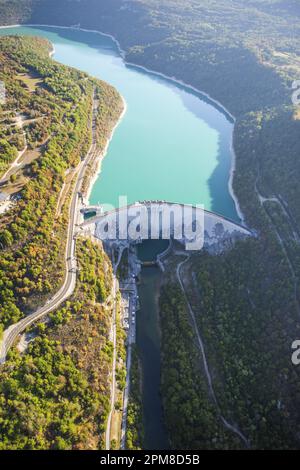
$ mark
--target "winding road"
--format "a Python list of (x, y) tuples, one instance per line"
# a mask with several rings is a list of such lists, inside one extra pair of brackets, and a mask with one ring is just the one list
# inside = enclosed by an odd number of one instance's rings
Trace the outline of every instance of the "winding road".
[(289, 255), (288, 250), (285, 245), (285, 241), (279, 232), (277, 227), (265, 206), (265, 202), (274, 202), (278, 204), (287, 220), (293, 234), (294, 240), (298, 244), (300, 240), (300, 236), (297, 225), (290, 213), (287, 205), (280, 196), (274, 195), (270, 197), (264, 197), (260, 192), (258, 188), (258, 181), (260, 178), (260, 173), (258, 168), (258, 174), (254, 186), (256, 194), (270, 224), (275, 234), (280, 245), (290, 270), (294, 286), (294, 301), (298, 316), (300, 317), (300, 307), (298, 297), (298, 280), (293, 264), (293, 262)]
[(14, 343), (19, 334), (36, 321), (42, 318), (58, 307), (73, 293), (76, 283), (76, 279), (77, 265), (75, 255), (75, 240), (77, 219), (79, 212), (78, 207), (79, 197), (78, 193), (80, 192), (85, 174), (87, 168), (98, 152), (96, 138), (96, 119), (98, 104), (94, 94), (93, 99), (92, 134), (92, 143), (85, 159), (79, 165), (77, 171), (77, 175), (69, 211), (69, 221), (67, 235), (65, 258), (66, 262), (66, 272), (63, 285), (57, 293), (42, 307), (33, 313), (24, 318), (4, 331), (2, 341), (0, 347), (0, 363), (4, 363), (8, 352)]
[[(114, 303), (112, 323), (112, 332), (113, 352), (111, 390), (110, 409), (107, 421), (107, 425), (105, 435), (105, 446), (106, 450), (110, 450), (111, 440), (111, 435), (112, 421), (116, 398), (116, 368), (117, 346), (117, 327), (116, 323), (117, 311), (117, 301), (116, 297), (117, 291), (117, 272), (118, 266), (120, 262), (122, 254), (118, 253), (118, 259), (116, 263), (113, 262), (113, 293)], [(111, 259), (114, 259), (113, 255)]]
[(6, 172), (2, 176), (0, 179), (0, 184), (2, 184), (6, 182), (9, 178), (13, 172), (14, 169), (20, 166), (19, 160), (21, 159), (27, 150), (28, 149), (26, 133), (23, 129), (23, 121), (21, 115), (17, 112), (16, 121), (13, 125), (23, 130), (22, 134), (24, 141), (24, 148), (20, 151), (19, 151), (17, 156), (13, 162), (10, 165)]
[(176, 274), (177, 278), (184, 296), (192, 321), (197, 340), (198, 345), (202, 355), (204, 369), (207, 380), (209, 391), (212, 399), (217, 409), (219, 417), (225, 428), (237, 435), (243, 442), (246, 448), (250, 448), (250, 444), (248, 440), (237, 427), (230, 423), (225, 419), (221, 413), (220, 407), (216, 397), (208, 364), (205, 351), (204, 345), (199, 330), (193, 309), (188, 299), (180, 273), (182, 267), (190, 258), (190, 254), (182, 253), (187, 258), (177, 265)]

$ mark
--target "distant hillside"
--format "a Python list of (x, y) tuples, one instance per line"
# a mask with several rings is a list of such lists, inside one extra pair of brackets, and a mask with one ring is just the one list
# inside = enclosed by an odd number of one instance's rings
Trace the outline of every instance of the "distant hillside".
[(36, 0), (20, 0), (22, 1), (14, 0), (0, 0), (0, 25), (15, 24), (23, 23), (29, 20), (37, 2)]
[(290, 102), (290, 84), (297, 72), (293, 69), (291, 52), (300, 55), (300, 10), (299, 3), (293, 0), (282, 1), (278, 0), (205, 0), (198, 2), (191, 0), (114, 0), (107, 1), (103, 0), (26, 0), (16, 1), (0, 0), (0, 24), (22, 23), (27, 22), (58, 25), (76, 25), (111, 33), (118, 38), (130, 61), (146, 65), (152, 68), (178, 77), (211, 94), (237, 115), (253, 109)]

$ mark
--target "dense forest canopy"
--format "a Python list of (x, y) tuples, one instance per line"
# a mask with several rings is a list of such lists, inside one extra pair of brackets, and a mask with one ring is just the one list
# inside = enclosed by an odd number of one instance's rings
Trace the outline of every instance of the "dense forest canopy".
[(112, 344), (109, 339), (110, 321), (112, 314), (111, 304), (106, 304), (112, 287), (112, 274), (110, 262), (100, 246), (87, 239), (78, 240), (77, 252), (81, 273), (73, 297), (50, 315), (50, 324), (41, 323), (37, 329), (33, 327), (31, 335), (38, 337), (29, 345), (25, 355), (14, 350), (1, 370), (0, 385), (0, 401), (1, 405), (0, 418), (1, 427), (0, 436), (0, 449), (98, 449), (104, 447), (104, 434), (107, 416), (109, 410), (110, 376), (112, 357)]

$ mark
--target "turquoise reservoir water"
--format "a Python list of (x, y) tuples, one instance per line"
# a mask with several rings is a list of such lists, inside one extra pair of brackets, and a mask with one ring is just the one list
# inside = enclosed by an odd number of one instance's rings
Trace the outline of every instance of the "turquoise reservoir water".
[(94, 33), (65, 29), (19, 27), (0, 30), (0, 34), (36, 35), (46, 37), (54, 44), (55, 50), (54, 58), (62, 63), (81, 69), (114, 85), (123, 96), (127, 104), (127, 111), (116, 131), (103, 164), (101, 174), (94, 185), (90, 199), (91, 203), (108, 203), (118, 206), (119, 196), (126, 195), (129, 203), (139, 200), (161, 199), (173, 202), (204, 204), (205, 208), (222, 214), (235, 220), (239, 220), (231, 197), (228, 190), (228, 183), (231, 160), (230, 146), (233, 124), (225, 115), (204, 97), (170, 81), (132, 67), (126, 66), (118, 51), (116, 44), (108, 37)]

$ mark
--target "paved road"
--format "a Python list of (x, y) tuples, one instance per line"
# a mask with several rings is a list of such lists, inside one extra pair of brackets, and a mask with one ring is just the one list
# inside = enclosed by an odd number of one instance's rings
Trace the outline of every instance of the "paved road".
[(130, 383), (131, 377), (130, 370), (131, 372), (132, 352), (132, 345), (136, 340), (136, 321), (133, 325), (132, 320), (132, 312), (138, 310), (136, 309), (137, 297), (137, 287), (135, 282), (134, 287), (134, 291), (130, 294), (129, 307), (129, 328), (127, 336), (127, 348), (126, 371), (126, 382), (124, 391), (121, 430), (120, 449), (123, 450), (126, 448), (126, 434), (127, 422), (128, 408), (130, 389)]
[(89, 164), (94, 158), (97, 151), (95, 127), (95, 119), (97, 112), (97, 104), (94, 97), (93, 102), (92, 144), (84, 161), (81, 162), (78, 168), (77, 177), (73, 193), (69, 211), (69, 220), (67, 236), (66, 251), (66, 273), (63, 286), (45, 305), (15, 324), (10, 326), (3, 334), (3, 338), (0, 347), (0, 363), (5, 362), (7, 353), (15, 341), (18, 335), (24, 331), (28, 327), (37, 320), (48, 314), (55, 309), (71, 295), (75, 289), (77, 265), (75, 255), (75, 226), (79, 212), (78, 207), (78, 193), (81, 189), (83, 179), (87, 168)]
[(105, 436), (106, 443), (105, 444), (106, 450), (110, 450), (111, 437), (111, 433), (112, 419), (115, 406), (116, 394), (116, 379), (115, 375), (116, 369), (116, 342), (117, 338), (116, 323), (116, 296), (117, 288), (116, 284), (117, 284), (116, 276), (114, 274), (113, 292), (114, 298), (113, 321), (112, 327), (113, 351), (112, 377), (111, 384), (111, 394), (110, 409), (107, 421), (107, 424)]
[[(121, 429), (120, 449), (125, 449), (126, 426), (127, 420), (127, 410), (129, 398), (130, 384), (130, 373), (132, 352), (131, 345), (135, 340), (135, 324), (132, 323), (132, 313), (133, 309), (136, 310), (136, 298), (137, 296), (136, 283), (129, 282), (122, 286), (120, 290), (124, 291), (126, 287), (130, 285), (131, 293), (129, 299), (129, 327), (127, 335), (127, 347), (126, 370), (127, 370), (126, 377), (126, 381), (123, 398), (123, 407)], [(115, 407), (116, 395), (116, 378), (115, 374), (116, 362), (116, 353), (117, 355), (116, 344), (117, 339), (116, 330), (116, 300), (115, 302), (113, 316), (112, 332), (113, 344), (113, 365), (111, 385), (111, 395), (110, 410), (107, 422), (105, 437), (105, 444), (106, 450), (110, 450), (111, 438), (111, 432), (113, 412)], [(117, 262), (113, 264), (114, 268), (113, 269), (115, 278), (113, 290), (115, 297), (117, 289), (116, 273), (124, 251), (125, 246), (120, 246), (119, 248)]]
[[(127, 420), (128, 408), (130, 388), (130, 375), (132, 355), (132, 345), (130, 340), (130, 336), (128, 336), (129, 340), (127, 348), (127, 355), (126, 368), (127, 372), (126, 377), (126, 383), (124, 391), (122, 421), (121, 430), (120, 450), (125, 450), (126, 442), (126, 434)], [(131, 334), (129, 330), (129, 335)]]
[(122, 257), (123, 249), (119, 249), (118, 258), (116, 264), (114, 261), (114, 253), (112, 257), (113, 263), (113, 274), (114, 278), (113, 283), (113, 293), (114, 303), (112, 325), (112, 330), (113, 352), (112, 377), (111, 382), (111, 392), (110, 409), (107, 421), (107, 425), (105, 435), (105, 446), (106, 450), (110, 450), (111, 438), (111, 432), (113, 413), (115, 408), (116, 394), (116, 367), (117, 345), (117, 327), (116, 323), (117, 311), (117, 301), (116, 296), (118, 288), (117, 287), (117, 270)]

